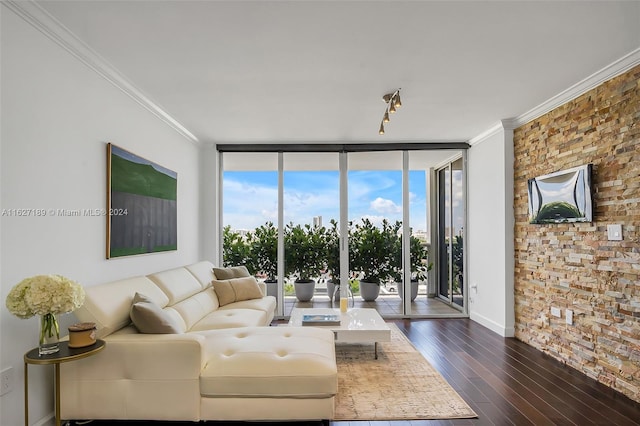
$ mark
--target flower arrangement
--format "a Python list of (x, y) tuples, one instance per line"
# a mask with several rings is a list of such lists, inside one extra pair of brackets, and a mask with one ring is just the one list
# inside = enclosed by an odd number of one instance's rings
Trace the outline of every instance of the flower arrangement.
[(11, 289), (6, 300), (6, 306), (11, 313), (19, 318), (26, 319), (36, 315), (41, 315), (40, 340), (41, 345), (49, 338), (55, 337), (59, 340), (59, 328), (55, 315), (70, 312), (78, 308), (84, 303), (85, 293), (81, 285), (69, 279), (59, 275), (39, 275), (24, 279)]

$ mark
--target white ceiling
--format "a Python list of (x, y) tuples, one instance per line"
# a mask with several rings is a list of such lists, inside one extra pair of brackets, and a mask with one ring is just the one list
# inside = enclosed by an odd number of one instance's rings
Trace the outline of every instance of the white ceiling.
[[(503, 119), (520, 116), (615, 61), (640, 47), (640, 2), (462, 1), (262, 1), (42, 1), (38, 3), (126, 78), (134, 86), (203, 142), (231, 143), (414, 142), (468, 141)], [(385, 108), (381, 96), (401, 86), (403, 107), (392, 118), (383, 137), (377, 131)]]

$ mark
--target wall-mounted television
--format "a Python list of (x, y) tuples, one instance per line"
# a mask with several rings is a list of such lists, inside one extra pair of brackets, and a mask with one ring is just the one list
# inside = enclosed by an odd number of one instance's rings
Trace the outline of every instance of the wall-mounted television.
[(529, 222), (534, 224), (578, 222), (592, 222), (593, 218), (592, 195), (592, 164), (585, 165), (552, 173), (534, 178), (528, 180)]

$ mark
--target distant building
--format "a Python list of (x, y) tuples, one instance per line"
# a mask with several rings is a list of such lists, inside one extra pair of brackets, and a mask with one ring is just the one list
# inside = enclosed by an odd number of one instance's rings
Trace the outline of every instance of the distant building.
[(317, 216), (313, 217), (313, 226), (316, 227), (322, 227), (322, 216)]

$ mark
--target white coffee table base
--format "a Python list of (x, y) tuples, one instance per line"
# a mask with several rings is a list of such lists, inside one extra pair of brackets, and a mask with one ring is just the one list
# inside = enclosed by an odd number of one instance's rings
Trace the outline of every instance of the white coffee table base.
[(374, 343), (375, 358), (378, 359), (378, 342), (391, 341), (391, 331), (389, 327), (375, 309), (367, 308), (354, 308), (348, 309), (346, 313), (341, 313), (339, 309), (327, 308), (294, 308), (291, 314), (289, 322), (289, 326), (302, 326), (302, 319), (304, 315), (315, 314), (339, 314), (341, 317), (341, 325), (318, 326), (318, 327), (327, 328), (334, 332), (336, 343)]

